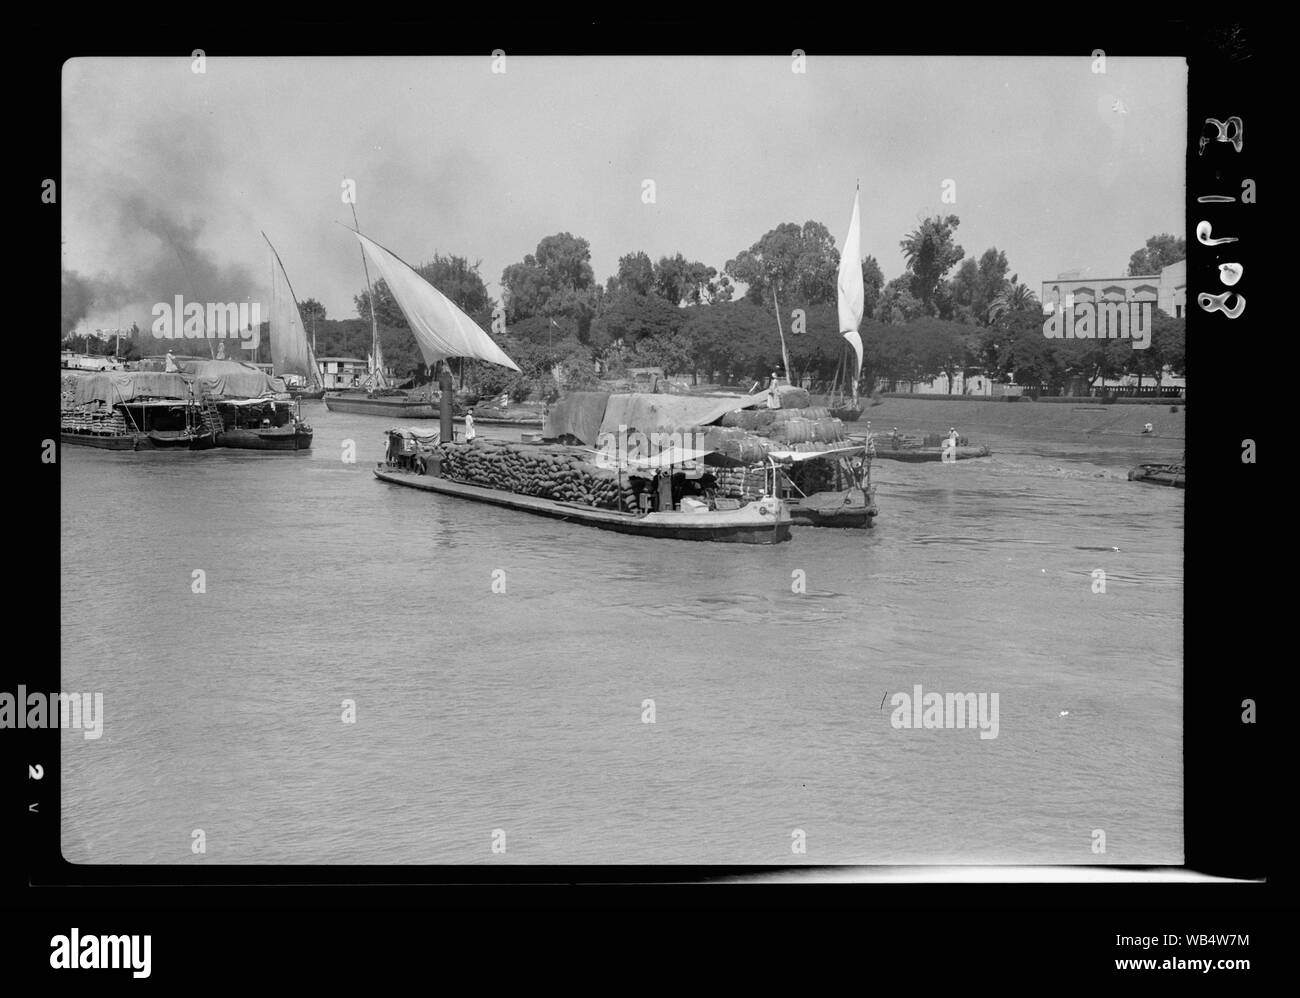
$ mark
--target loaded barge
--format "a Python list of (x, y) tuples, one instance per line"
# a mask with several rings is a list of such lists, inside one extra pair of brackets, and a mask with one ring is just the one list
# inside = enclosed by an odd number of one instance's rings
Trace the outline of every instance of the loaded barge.
[(781, 500), (769, 497), (729, 510), (712, 508), (689, 512), (682, 509), (635, 513), (512, 493), (465, 484), (429, 474), (424, 475), (381, 465), (373, 472), (380, 481), (572, 522), (621, 533), (658, 538), (755, 544), (771, 544), (790, 540), (791, 516)]

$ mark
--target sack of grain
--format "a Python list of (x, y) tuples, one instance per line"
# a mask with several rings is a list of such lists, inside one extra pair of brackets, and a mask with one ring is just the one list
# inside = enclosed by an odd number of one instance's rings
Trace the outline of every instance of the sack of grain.
[(804, 408), (810, 406), (810, 395), (807, 390), (791, 386), (780, 386), (778, 390), (781, 409)]

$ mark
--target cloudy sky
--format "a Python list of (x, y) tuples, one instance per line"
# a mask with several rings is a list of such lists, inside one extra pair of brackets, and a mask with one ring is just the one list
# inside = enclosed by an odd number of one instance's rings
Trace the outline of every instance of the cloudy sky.
[[(789, 57), (507, 57), (505, 73), (492, 73), (492, 58), (207, 59), (204, 74), (192, 73), (190, 59), (77, 59), (64, 67), (62, 176), (63, 266), (84, 278), (96, 297), (86, 321), (93, 328), (137, 321), (147, 329), (151, 304), (178, 295), (201, 301), (267, 300), (270, 262), (261, 230), (275, 243), (299, 298), (317, 297), (335, 319), (355, 316), (353, 296), (365, 287), (357, 241), (336, 223), (352, 223), (340, 183), (355, 180), (360, 228), (413, 264), (442, 251), (482, 261), (481, 272), (495, 298), (503, 268), (532, 251), (543, 236), (565, 230), (589, 240), (597, 280), (611, 276), (621, 255), (641, 249), (656, 258), (678, 252), (718, 268), (781, 222), (822, 221), (842, 245), (857, 180), (862, 188), (862, 252), (877, 257), (888, 280), (904, 270), (898, 241), (926, 215), (955, 213), (968, 258), (996, 245), (1030, 287), (1070, 269), (1101, 277), (1124, 274), (1130, 254), (1156, 232), (1183, 233), (1187, 69), (1182, 59), (1107, 58), (1104, 74), (1095, 73), (1087, 53), (1075, 58), (821, 58), (812, 53), (800, 75)], [(943, 202), (944, 180), (955, 181), (955, 204)], [(645, 180), (654, 181), (655, 203), (642, 201)]]

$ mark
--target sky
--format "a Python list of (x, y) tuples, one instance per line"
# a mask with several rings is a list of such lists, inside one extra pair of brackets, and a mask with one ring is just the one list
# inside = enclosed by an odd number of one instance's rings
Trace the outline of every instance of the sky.
[(1180, 58), (1107, 58), (1101, 74), (1087, 52), (1077, 57), (823, 57), (810, 52), (799, 74), (791, 57), (506, 57), (503, 73), (489, 56), (456, 58), (217, 58), (195, 73), (190, 58), (73, 59), (63, 67), (62, 188), (63, 269), (75, 272), (93, 300), (79, 327), (149, 326), (154, 302), (269, 300), (270, 258), (263, 230), (278, 251), (298, 299), (316, 298), (333, 318), (356, 318), (353, 296), (366, 287), (359, 249), (341, 182), (353, 180), (360, 229), (413, 265), (449, 252), (478, 262), (490, 294), (500, 297), (500, 274), (550, 234), (566, 231), (588, 240), (597, 281), (615, 274), (619, 257), (642, 249), (654, 259), (679, 252), (719, 269), (781, 222), (821, 221), (842, 247), (857, 183), (861, 184), (862, 254), (876, 256), (888, 281), (904, 271), (899, 241), (926, 216), (958, 214), (957, 241), (971, 258), (996, 245), (1031, 289), (1067, 270), (1093, 277), (1123, 276), (1130, 255), (1158, 232), (1184, 233), (1187, 64)]

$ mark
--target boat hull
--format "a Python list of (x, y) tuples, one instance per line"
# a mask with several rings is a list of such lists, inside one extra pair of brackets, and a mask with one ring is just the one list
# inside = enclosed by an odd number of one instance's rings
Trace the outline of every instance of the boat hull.
[(149, 447), (142, 448), (138, 441), (144, 434), (103, 434), (79, 433), (63, 431), (60, 435), (61, 444), (91, 447), (101, 449), (120, 451), (133, 451), (139, 449), (153, 449)]
[[(943, 462), (943, 448), (926, 448), (894, 449), (878, 445), (873, 457), (881, 459), (914, 463), (927, 462)], [(968, 460), (992, 456), (988, 447), (968, 447), (956, 447), (955, 460)]]
[[(544, 425), (544, 419), (518, 419), (496, 418), (485, 416), (480, 416), (476, 414), (474, 418), (476, 425), (527, 428), (541, 429)], [(458, 418), (458, 422), (463, 421)]]
[(330, 411), (358, 414), (375, 415), (405, 419), (434, 419), (440, 416), (439, 404), (396, 397), (351, 397), (327, 394), (324, 398), (326, 408)]
[(225, 430), (217, 434), (217, 446), (236, 449), (283, 451), (293, 451), (310, 449), (313, 437), (313, 430), (290, 426), (254, 429), (244, 428)]
[(157, 431), (151, 430), (143, 434), (153, 449), (181, 449), (196, 450), (209, 449), (216, 446), (216, 434), (211, 432), (198, 434), (168, 431)]
[(1185, 468), (1178, 468), (1168, 465), (1142, 465), (1129, 471), (1128, 480), (1181, 489), (1185, 489)]
[(797, 525), (842, 528), (872, 528), (879, 510), (860, 488), (835, 492), (816, 493), (801, 499), (786, 499), (793, 524)]
[(163, 431), (136, 432), (116, 435), (100, 434), (87, 434), (64, 431), (60, 434), (61, 443), (119, 451), (164, 450), (200, 450), (213, 448), (217, 445), (213, 434), (173, 434)]
[(419, 475), (381, 467), (374, 472), (378, 479), (388, 483), (490, 504), (557, 519), (572, 521), (610, 531), (657, 538), (751, 544), (772, 544), (790, 540), (790, 515), (783, 504), (770, 516), (757, 512), (758, 503), (752, 503), (735, 511), (711, 511), (707, 513), (657, 512), (642, 516), (477, 487), (429, 475)]
[(324, 398), (325, 392), (324, 388), (315, 390), (291, 390), (290, 394), (292, 398), (302, 400), (319, 400)]

